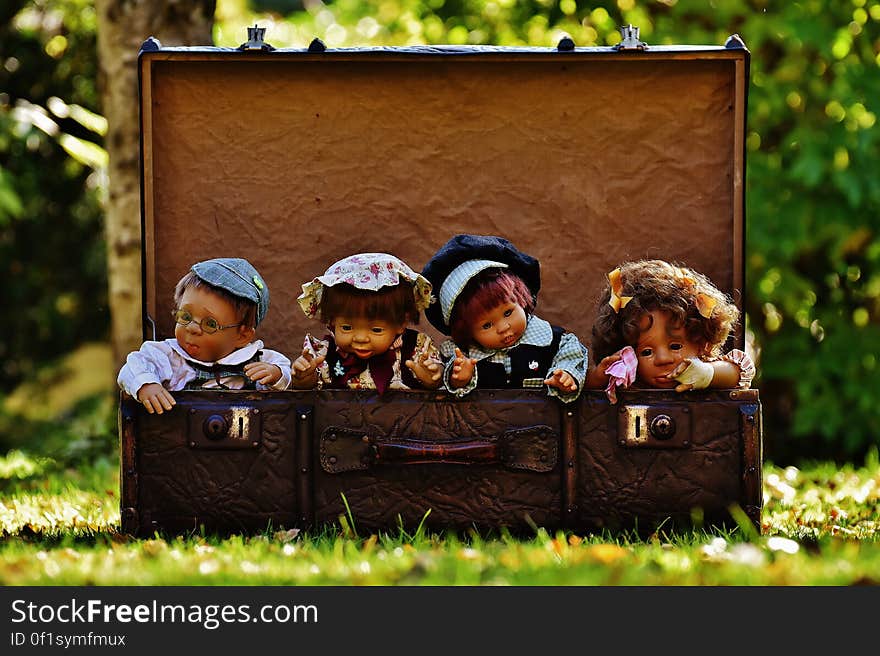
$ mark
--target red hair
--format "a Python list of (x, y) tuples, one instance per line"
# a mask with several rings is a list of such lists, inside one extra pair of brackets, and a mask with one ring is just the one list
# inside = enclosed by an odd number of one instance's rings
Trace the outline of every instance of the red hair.
[(535, 309), (536, 301), (530, 290), (521, 278), (503, 269), (489, 268), (474, 276), (465, 286), (453, 304), (450, 320), (450, 331), (452, 339), (459, 347), (467, 348), (472, 344), (471, 323), (479, 316), (505, 303), (512, 302), (522, 307), (528, 317)]

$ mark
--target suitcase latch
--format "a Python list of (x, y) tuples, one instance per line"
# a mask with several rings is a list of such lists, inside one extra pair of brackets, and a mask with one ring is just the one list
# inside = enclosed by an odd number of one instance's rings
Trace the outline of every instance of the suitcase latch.
[(264, 39), (266, 28), (255, 26), (247, 28), (248, 38), (247, 42), (240, 45), (237, 49), (244, 51), (274, 51), (275, 47), (265, 42)]
[(691, 420), (690, 409), (686, 406), (626, 405), (619, 408), (618, 423), (618, 441), (621, 446), (629, 448), (670, 449), (689, 447), (691, 442)]
[(188, 414), (187, 439), (190, 448), (219, 450), (242, 449), (254, 449), (259, 447), (261, 442), (261, 432), (260, 409), (244, 405), (228, 405), (212, 404), (201, 406), (191, 407)]
[(645, 42), (639, 40), (639, 28), (632, 25), (633, 24), (629, 24), (619, 28), (622, 38), (621, 42), (613, 47), (617, 50), (646, 50), (648, 46)]

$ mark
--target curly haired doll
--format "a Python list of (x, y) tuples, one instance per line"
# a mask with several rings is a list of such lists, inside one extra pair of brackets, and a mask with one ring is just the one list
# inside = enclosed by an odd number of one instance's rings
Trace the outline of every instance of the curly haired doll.
[(755, 365), (746, 353), (737, 349), (722, 354), (722, 348), (741, 315), (735, 304), (704, 275), (689, 268), (677, 266), (662, 260), (641, 260), (625, 263), (607, 275), (608, 282), (600, 298), (600, 305), (592, 330), (592, 347), (597, 364), (590, 372), (587, 382), (589, 388), (605, 388), (612, 402), (616, 401), (615, 390), (617, 386), (627, 387), (634, 382), (645, 387), (674, 389), (678, 392), (709, 388), (748, 388), (755, 374)]

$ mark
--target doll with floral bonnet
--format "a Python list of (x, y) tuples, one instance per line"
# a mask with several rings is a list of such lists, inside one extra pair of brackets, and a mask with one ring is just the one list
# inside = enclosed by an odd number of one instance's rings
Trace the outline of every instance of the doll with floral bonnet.
[(321, 275), (302, 285), (302, 294), (296, 299), (307, 317), (320, 319), (327, 327), (327, 334), (320, 340), (306, 334), (301, 355), (293, 362), (291, 387), (298, 389), (324, 388), (375, 389), (382, 393), (389, 389), (435, 389), (441, 385), (442, 368), (438, 353), (429, 336), (407, 327), (418, 324), (420, 311), (426, 308), (432, 300), (430, 283), (395, 256), (384, 253), (359, 253), (335, 262)]
[(662, 260), (640, 260), (623, 264), (608, 274), (608, 281), (601, 295), (600, 306), (592, 330), (592, 348), (597, 364), (590, 372), (586, 383), (589, 388), (605, 388), (610, 400), (616, 402), (616, 386), (627, 387), (634, 383), (646, 387), (674, 389), (678, 392), (711, 388), (749, 388), (756, 372), (751, 357), (737, 348), (722, 354), (722, 348), (740, 316), (737, 306), (704, 275), (686, 267), (677, 266)]

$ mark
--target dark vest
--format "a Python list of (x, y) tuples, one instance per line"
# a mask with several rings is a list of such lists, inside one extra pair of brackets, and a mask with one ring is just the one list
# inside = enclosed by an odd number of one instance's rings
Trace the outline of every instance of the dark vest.
[[(508, 351), (511, 362), (511, 372), (508, 376), (502, 363), (491, 362), (489, 358), (477, 362), (477, 384), (479, 388), (523, 388), (523, 380), (531, 378), (544, 378), (558, 350), (562, 335), (567, 331), (563, 328), (551, 325), (553, 337), (549, 346), (538, 346), (526, 344), (522, 344)], [(537, 367), (531, 368), (529, 364), (537, 361)]]
[[(411, 329), (405, 329), (402, 338), (402, 345), (400, 349), (401, 357), (401, 381), (410, 388), (419, 389), (423, 387), (421, 383), (405, 364), (406, 360), (413, 358), (419, 332)], [(331, 334), (329, 338), (328, 354), (325, 361), (329, 368), (330, 381), (329, 388), (346, 389), (349, 387), (336, 372), (336, 364), (341, 360), (333, 338)]]
[(250, 363), (259, 362), (262, 356), (262, 351), (258, 350), (253, 357), (246, 361), (236, 365), (228, 364), (203, 365), (190, 361), (186, 361), (196, 372), (196, 377), (191, 381), (187, 383), (184, 389), (188, 390), (199, 389), (209, 380), (215, 380), (219, 385), (220, 389), (228, 389), (219, 381), (228, 376), (239, 376), (243, 378), (244, 384), (240, 389), (247, 390), (257, 390), (257, 383), (249, 378), (244, 372), (244, 366)]

